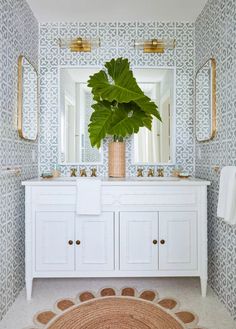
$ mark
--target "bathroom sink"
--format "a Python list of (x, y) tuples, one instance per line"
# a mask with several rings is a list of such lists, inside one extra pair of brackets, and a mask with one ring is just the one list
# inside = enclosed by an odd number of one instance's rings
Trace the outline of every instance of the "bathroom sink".
[(60, 181), (72, 181), (76, 180), (77, 177), (62, 176), (61, 177), (53, 178), (53, 180)]
[[(74, 177), (66, 176), (63, 176), (55, 178), (52, 180), (61, 181), (74, 181), (79, 178), (82, 178), (80, 177)], [(96, 179), (99, 179), (99, 177), (93, 177), (87, 176), (89, 177), (81, 177), (84, 179), (94, 179), (92, 180)]]
[[(61, 177), (54, 178), (51, 180), (60, 181), (74, 181), (79, 178), (81, 178), (81, 177), (77, 177), (63, 176), (59, 176)], [(87, 176), (89, 177), (82, 177), (84, 179), (99, 179), (99, 177), (93, 177)]]
[[(109, 180), (113, 181), (117, 180), (122, 181), (178, 181), (181, 179), (177, 177), (127, 177), (125, 178), (118, 178), (120, 179), (112, 178), (102, 178), (102, 180)], [(62, 177), (53, 178), (53, 180), (60, 181), (74, 181), (79, 177), (60, 176)], [(94, 179), (95, 178), (87, 177), (88, 178)], [(86, 180), (86, 177), (85, 178)]]
[(126, 179), (129, 179), (127, 180), (143, 181), (178, 181), (181, 179), (177, 177), (130, 177)]

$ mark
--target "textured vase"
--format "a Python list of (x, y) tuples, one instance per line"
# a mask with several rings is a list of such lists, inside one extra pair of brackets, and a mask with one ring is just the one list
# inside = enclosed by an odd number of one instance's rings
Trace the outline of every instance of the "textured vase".
[(125, 143), (123, 142), (111, 142), (109, 145), (109, 177), (111, 177), (120, 178), (125, 177)]

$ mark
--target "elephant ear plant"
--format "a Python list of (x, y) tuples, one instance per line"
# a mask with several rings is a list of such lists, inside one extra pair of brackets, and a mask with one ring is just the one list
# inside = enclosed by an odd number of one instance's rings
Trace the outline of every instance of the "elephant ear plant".
[(93, 111), (90, 119), (89, 130), (89, 135), (92, 146), (100, 147), (103, 139), (108, 136), (114, 136), (114, 142), (110, 149), (117, 160), (109, 159), (109, 168), (113, 171), (118, 168), (119, 162), (121, 162), (123, 166), (122, 172), (112, 173), (110, 171), (110, 176), (117, 177), (124, 176), (124, 159), (122, 159), (120, 152), (124, 154), (124, 144), (122, 144), (124, 138), (138, 132), (141, 127), (145, 127), (151, 130), (153, 117), (161, 120), (157, 105), (147, 96), (144, 93), (139, 86), (131, 70), (128, 59), (118, 58), (105, 63), (105, 68), (91, 76), (88, 81), (88, 86), (91, 88), (95, 103), (92, 105)]

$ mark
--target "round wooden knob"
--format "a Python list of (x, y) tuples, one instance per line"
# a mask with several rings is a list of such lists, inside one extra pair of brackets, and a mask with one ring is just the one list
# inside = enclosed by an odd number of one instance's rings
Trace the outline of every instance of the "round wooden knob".
[(77, 245), (80, 245), (81, 243), (80, 239), (79, 241), (78, 239), (76, 242)]
[(155, 245), (159, 242), (155, 239), (153, 241), (154, 246)]
[(69, 245), (73, 245), (73, 241), (71, 240), (69, 240), (68, 243)]
[(163, 245), (165, 244), (165, 240), (163, 239), (159, 242)]

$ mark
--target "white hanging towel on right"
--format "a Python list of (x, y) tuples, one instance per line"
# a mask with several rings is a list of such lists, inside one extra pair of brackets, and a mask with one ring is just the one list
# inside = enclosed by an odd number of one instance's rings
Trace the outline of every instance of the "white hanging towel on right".
[(235, 225), (236, 223), (236, 167), (234, 166), (227, 166), (223, 168), (222, 167), (220, 178), (219, 196), (218, 201), (217, 216), (224, 219), (228, 224)]

